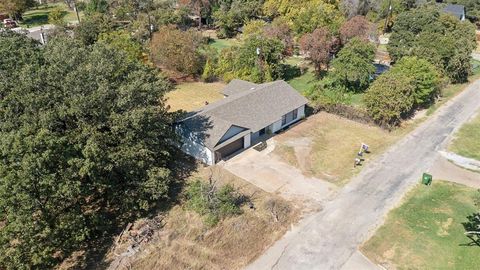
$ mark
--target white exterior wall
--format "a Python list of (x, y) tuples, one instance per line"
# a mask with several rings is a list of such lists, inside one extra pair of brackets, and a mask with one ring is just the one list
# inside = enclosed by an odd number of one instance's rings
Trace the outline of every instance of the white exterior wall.
[(272, 132), (274, 133), (278, 131), (282, 128), (282, 119), (279, 120), (273, 123), (272, 128)]
[(305, 117), (305, 105), (304, 105), (299, 108), (298, 109), (298, 115), (297, 120), (301, 119)]
[(293, 119), (291, 122), (287, 123), (284, 125), (282, 125), (282, 119), (281, 119), (277, 121), (273, 124), (273, 128), (272, 132), (276, 132), (285, 127), (286, 126), (290, 125), (299, 120), (305, 117), (305, 104), (297, 109), (297, 118)]
[(244, 148), (246, 148), (250, 147), (251, 143), (251, 135), (250, 133), (243, 137), (244, 139)]
[(187, 154), (194, 157), (199, 160), (208, 165), (213, 165), (214, 163), (214, 155), (211, 150), (206, 147), (202, 145), (185, 138), (182, 139), (184, 139), (183, 143), (181, 147), (181, 150)]
[[(187, 154), (194, 157), (199, 160), (208, 165), (213, 165), (215, 160), (214, 158), (214, 154), (211, 150), (204, 146), (195, 142), (191, 139), (185, 138), (183, 136), (183, 143), (181, 146), (181, 150)], [(305, 117), (305, 105), (298, 108), (297, 118), (283, 126), (282, 125), (282, 119), (278, 120), (271, 125), (272, 133), (276, 132), (285, 127)], [(259, 132), (257, 132), (248, 134), (243, 137), (244, 141), (244, 148), (247, 148), (251, 146), (252, 141), (256, 140), (259, 136)], [(239, 131), (234, 129), (232, 130), (228, 130), (232, 133)]]

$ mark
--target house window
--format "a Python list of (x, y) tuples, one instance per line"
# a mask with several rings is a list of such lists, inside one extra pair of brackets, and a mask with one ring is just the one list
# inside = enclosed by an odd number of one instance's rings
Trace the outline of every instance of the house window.
[(259, 133), (260, 136), (264, 135), (266, 133), (266, 129), (264, 128), (260, 130)]
[(298, 109), (294, 109), (294, 110), (282, 116), (282, 126), (284, 126), (293, 121), (297, 119), (298, 115)]

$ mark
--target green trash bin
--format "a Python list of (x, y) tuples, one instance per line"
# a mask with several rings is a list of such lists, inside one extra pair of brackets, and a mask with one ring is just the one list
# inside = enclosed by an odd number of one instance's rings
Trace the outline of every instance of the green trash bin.
[(427, 173), (423, 173), (422, 180), (422, 184), (426, 185), (430, 185), (432, 181), (432, 175), (431, 175)]

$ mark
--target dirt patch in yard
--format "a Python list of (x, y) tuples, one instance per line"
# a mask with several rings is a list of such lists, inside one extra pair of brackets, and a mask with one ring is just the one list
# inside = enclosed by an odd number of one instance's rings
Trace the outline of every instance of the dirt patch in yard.
[[(164, 269), (241, 269), (261, 254), (287, 231), (299, 218), (299, 209), (293, 204), (284, 200), (277, 196), (263, 191), (217, 166), (208, 168), (201, 168), (192, 179), (202, 179), (206, 181), (211, 176), (218, 185), (231, 184), (242, 193), (250, 197), (255, 209), (244, 205), (242, 214), (225, 219), (212, 228), (205, 225), (199, 215), (184, 208), (183, 202), (174, 207), (166, 213), (161, 213), (164, 226), (156, 232), (151, 241), (143, 247), (120, 269)], [(282, 206), (284, 211), (273, 214), (270, 208), (273, 202)], [(116, 255), (122, 251), (115, 251)]]
[[(314, 115), (283, 133), (274, 138), (277, 148), (272, 152), (286, 162), (293, 165), (297, 164), (304, 174), (308, 176), (312, 176), (327, 180), (338, 185), (343, 185), (353, 175), (360, 171), (361, 167), (354, 168), (353, 163), (362, 143), (367, 143), (370, 147), (371, 153), (363, 155), (364, 163), (368, 162), (376, 155), (383, 152), (389, 146), (403, 136), (407, 132), (403, 128), (390, 132), (377, 127), (356, 122), (324, 112), (321, 112)], [(288, 152), (283, 151), (285, 147), (294, 148)]]

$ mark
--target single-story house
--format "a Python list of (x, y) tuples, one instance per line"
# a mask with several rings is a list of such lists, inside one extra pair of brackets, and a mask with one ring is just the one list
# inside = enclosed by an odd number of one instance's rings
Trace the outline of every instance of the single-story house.
[(207, 105), (177, 122), (176, 129), (183, 139), (181, 149), (186, 153), (209, 165), (211, 165), (261, 141), (265, 135), (277, 132), (301, 119), (305, 116), (305, 106), (308, 100), (284, 81), (278, 81), (261, 84), (257, 84), (240, 80), (233, 80), (223, 89), (224, 99)]
[(444, 7), (443, 12), (454, 16), (458, 18), (459, 20), (464, 21), (466, 16), (465, 12), (465, 8), (463, 5), (453, 4), (449, 4)]

